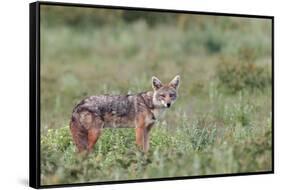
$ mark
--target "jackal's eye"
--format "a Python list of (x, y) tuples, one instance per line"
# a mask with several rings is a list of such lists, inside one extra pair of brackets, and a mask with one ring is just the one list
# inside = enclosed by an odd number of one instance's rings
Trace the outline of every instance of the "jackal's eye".
[(177, 95), (175, 93), (171, 93), (169, 94), (170, 98), (173, 98)]
[(161, 98), (165, 98), (165, 94), (161, 94), (159, 95)]

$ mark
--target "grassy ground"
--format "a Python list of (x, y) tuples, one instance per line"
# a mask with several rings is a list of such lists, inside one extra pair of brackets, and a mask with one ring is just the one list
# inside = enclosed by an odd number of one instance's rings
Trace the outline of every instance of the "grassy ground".
[[(269, 20), (255, 19), (199, 16), (187, 25), (182, 25), (180, 21), (175, 25), (169, 23), (150, 26), (145, 20), (138, 20), (134, 22), (100, 26), (94, 25), (88, 26), (51, 25), (43, 15), (41, 29), (41, 180), (43, 185), (54, 184), (167, 177), (246, 172), (268, 171), (272, 169), (271, 156), (271, 125), (272, 121), (271, 82), (271, 26)], [(92, 154), (85, 158), (78, 156), (72, 141), (68, 125), (73, 107), (77, 102), (86, 96), (105, 93), (114, 94), (151, 90), (151, 76), (155, 76), (167, 82), (177, 74), (182, 75), (178, 101), (167, 113), (164, 119), (156, 124), (151, 133), (151, 149), (145, 155), (134, 146), (134, 129), (105, 129)]]

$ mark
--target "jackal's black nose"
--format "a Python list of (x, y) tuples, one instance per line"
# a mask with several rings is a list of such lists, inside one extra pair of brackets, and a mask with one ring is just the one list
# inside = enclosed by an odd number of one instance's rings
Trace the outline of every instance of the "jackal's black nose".
[(167, 103), (167, 104), (168, 109), (171, 105), (170, 103)]

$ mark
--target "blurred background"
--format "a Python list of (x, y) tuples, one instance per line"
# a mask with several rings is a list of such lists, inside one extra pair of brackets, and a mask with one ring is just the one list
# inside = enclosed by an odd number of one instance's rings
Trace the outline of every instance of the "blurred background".
[[(138, 11), (134, 10), (119, 10), (41, 5), (41, 137), (41, 177), (43, 184), (48, 184), (161, 177), (200, 175), (223, 173), (252, 172), (271, 170), (271, 129), (272, 113), (271, 84), (272, 80), (271, 19), (231, 17), (204, 15)], [(106, 130), (98, 143), (92, 156), (87, 161), (77, 158), (68, 127), (72, 110), (76, 103), (87, 96), (98, 94), (125, 94), (151, 90), (151, 77), (156, 76), (164, 82), (168, 82), (177, 74), (181, 74), (181, 82), (178, 99), (176, 103), (152, 132), (152, 142), (150, 154), (144, 155), (134, 149), (134, 132), (130, 129), (112, 131)]]

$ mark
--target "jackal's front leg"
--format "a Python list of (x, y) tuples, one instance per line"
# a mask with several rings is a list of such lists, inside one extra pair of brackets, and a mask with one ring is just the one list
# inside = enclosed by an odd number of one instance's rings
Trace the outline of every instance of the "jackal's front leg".
[(136, 130), (136, 144), (145, 152), (147, 152), (149, 149), (149, 133), (151, 126), (147, 127), (139, 126), (141, 127), (136, 127), (135, 132)]
[(142, 127), (137, 127), (135, 128), (136, 136), (136, 142), (137, 146), (143, 150), (144, 148), (144, 128)]
[(144, 134), (145, 132), (143, 127), (136, 127), (135, 132), (136, 130), (136, 143), (138, 147), (144, 151)]

